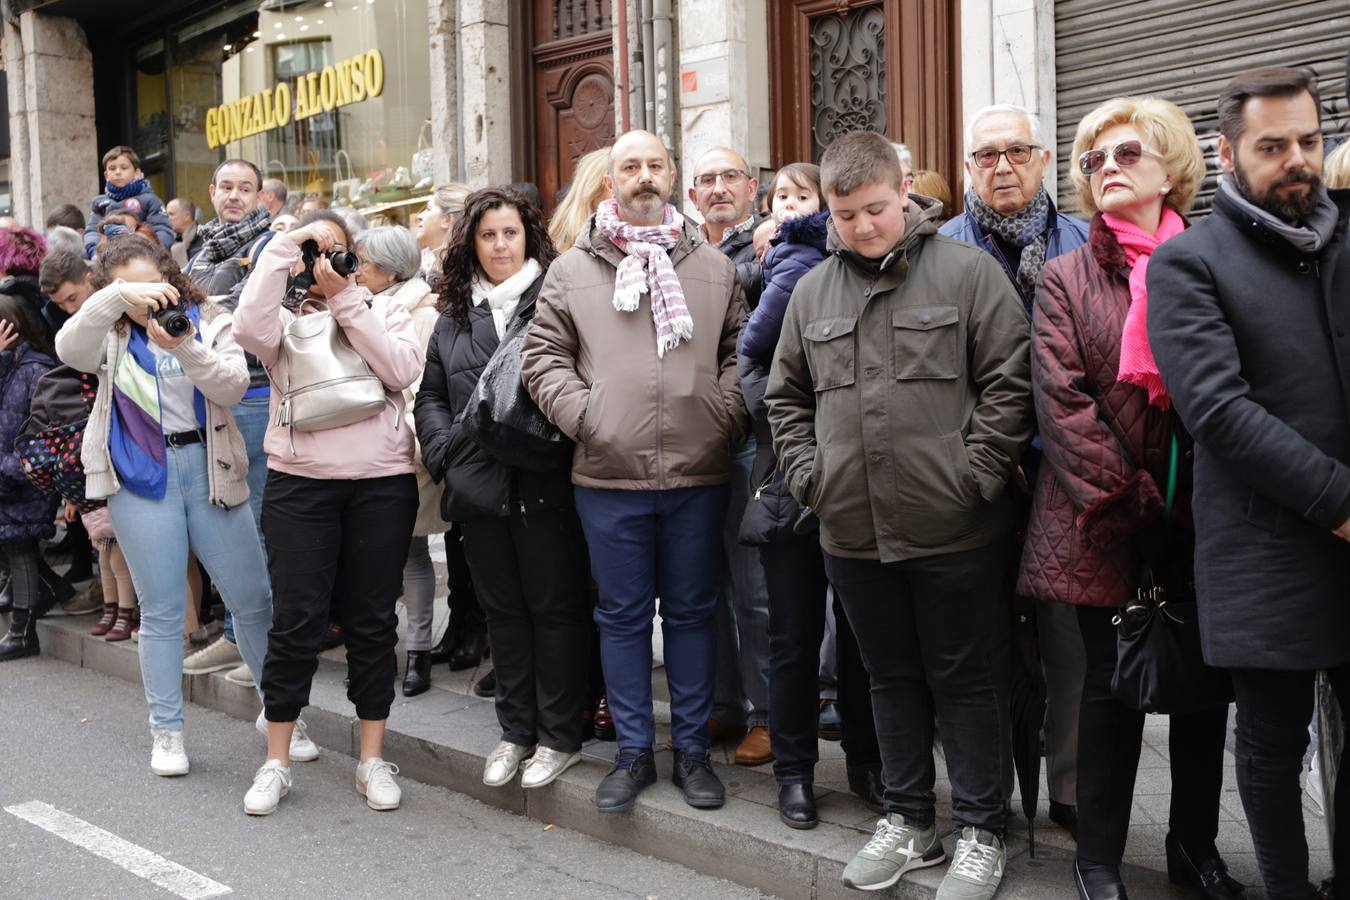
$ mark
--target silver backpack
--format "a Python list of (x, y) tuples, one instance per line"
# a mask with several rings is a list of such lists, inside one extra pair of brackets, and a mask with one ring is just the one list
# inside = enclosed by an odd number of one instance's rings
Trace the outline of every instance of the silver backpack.
[(326, 305), (312, 299), (304, 301), (323, 308), (305, 315), (303, 303), (300, 312), (284, 331), (280, 357), (286, 362), (286, 384), (276, 386), (281, 393), (276, 424), (300, 431), (319, 431), (352, 424), (377, 415), (388, 401), (384, 385), (350, 343)]

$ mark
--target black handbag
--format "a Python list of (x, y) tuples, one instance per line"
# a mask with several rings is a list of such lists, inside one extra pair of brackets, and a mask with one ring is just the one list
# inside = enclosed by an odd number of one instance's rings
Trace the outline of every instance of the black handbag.
[[(1233, 700), (1232, 683), (1227, 671), (1206, 665), (1202, 655), (1195, 590), (1173, 591), (1160, 586), (1156, 577), (1156, 559), (1143, 560), (1135, 599), (1122, 608), (1113, 621), (1117, 628), (1117, 662), (1110, 686), (1114, 697), (1130, 708), (1149, 713), (1188, 713), (1226, 705)], [(1176, 485), (1178, 445), (1173, 436), (1164, 517), (1169, 521)]]
[(534, 471), (550, 471), (570, 460), (574, 445), (537, 407), (523, 386), (521, 352), (530, 319), (517, 316), (512, 321), (496, 350), (485, 367), (465, 409), (463, 424), (466, 433), (488, 453), (507, 465)]

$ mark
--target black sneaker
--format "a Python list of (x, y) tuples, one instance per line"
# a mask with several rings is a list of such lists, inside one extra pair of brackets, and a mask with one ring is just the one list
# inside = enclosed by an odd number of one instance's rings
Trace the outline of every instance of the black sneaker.
[(625, 748), (620, 751), (613, 769), (596, 787), (595, 804), (598, 812), (605, 813), (626, 812), (633, 807), (640, 792), (657, 779), (653, 750), (649, 749), (640, 750)]
[(694, 808), (719, 808), (724, 804), (725, 790), (720, 780), (712, 769), (708, 751), (704, 750), (697, 752), (677, 749), (675, 753), (675, 763), (672, 782), (683, 791), (687, 803)]

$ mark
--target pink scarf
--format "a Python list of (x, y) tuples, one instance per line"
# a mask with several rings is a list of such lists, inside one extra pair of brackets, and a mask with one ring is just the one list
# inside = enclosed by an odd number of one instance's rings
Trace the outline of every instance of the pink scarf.
[(617, 201), (611, 198), (602, 202), (597, 209), (595, 219), (596, 228), (627, 256), (617, 267), (613, 304), (620, 313), (638, 310), (641, 293), (650, 292), (652, 314), (657, 334), (657, 350), (659, 358), (682, 342), (692, 340), (693, 324), (680, 283), (668, 254), (678, 243), (683, 233), (683, 217), (670, 205), (666, 206), (662, 224), (654, 226), (638, 226), (623, 222), (619, 217)]
[(1122, 333), (1118, 380), (1144, 388), (1148, 393), (1148, 402), (1162, 409), (1170, 408), (1170, 400), (1160, 374), (1148, 339), (1146, 271), (1151, 254), (1160, 244), (1184, 231), (1185, 223), (1180, 214), (1165, 206), (1157, 232), (1150, 235), (1127, 221), (1109, 214), (1103, 214), (1103, 221), (1112, 232), (1125, 255), (1130, 271), (1128, 279), (1131, 301)]

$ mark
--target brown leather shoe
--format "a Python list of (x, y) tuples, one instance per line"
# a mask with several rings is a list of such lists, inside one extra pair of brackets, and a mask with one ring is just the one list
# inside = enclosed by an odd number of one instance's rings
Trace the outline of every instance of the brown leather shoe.
[(91, 629), (89, 633), (92, 636), (104, 636), (111, 630), (117, 620), (119, 606), (115, 603), (110, 604), (104, 603), (102, 609), (102, 614), (99, 620)]
[(770, 738), (767, 726), (755, 726), (750, 728), (744, 739), (737, 749), (735, 756), (735, 764), (745, 766), (757, 766), (773, 761), (774, 757), (770, 745)]
[(726, 740), (741, 738), (745, 733), (744, 725), (729, 725), (714, 717), (710, 717), (707, 723), (710, 743), (714, 745)]

